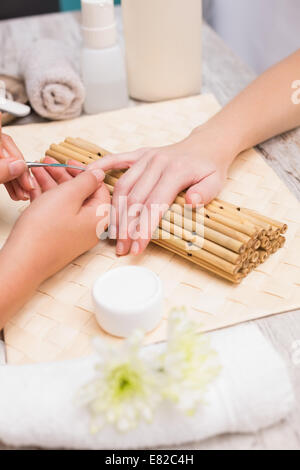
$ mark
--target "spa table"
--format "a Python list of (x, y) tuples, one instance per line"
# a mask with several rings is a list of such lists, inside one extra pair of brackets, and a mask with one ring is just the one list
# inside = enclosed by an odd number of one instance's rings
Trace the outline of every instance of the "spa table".
[[(50, 37), (62, 39), (79, 52), (80, 37), (79, 20), (79, 12), (62, 13), (0, 21), (0, 73), (4, 73), (14, 75), (18, 73), (17, 64), (17, 53), (27, 40), (43, 37)], [(230, 51), (224, 43), (208, 26), (204, 24), (203, 31), (203, 92), (212, 92), (223, 106), (254, 78), (254, 74)], [(293, 415), (283, 422), (271, 428), (252, 435), (229, 435), (213, 438), (203, 442), (180, 447), (184, 449), (300, 449), (300, 399)], [(300, 398), (300, 364), (293, 364), (292, 357), (296, 347), (300, 348), (300, 310), (255, 321), (265, 336), (270, 340), (286, 361), (293, 381), (297, 396)], [(300, 199), (300, 129), (271, 140), (257, 147), (264, 157), (295, 195)], [(17, 122), (20, 124), (43, 121), (34, 114)], [(116, 10), (119, 33), (122, 42), (123, 37), (120, 6)], [(0, 363), (5, 361), (3, 344), (0, 343)], [(132, 100), (130, 106), (139, 105)], [(5, 449), (1, 444), (0, 449)]]

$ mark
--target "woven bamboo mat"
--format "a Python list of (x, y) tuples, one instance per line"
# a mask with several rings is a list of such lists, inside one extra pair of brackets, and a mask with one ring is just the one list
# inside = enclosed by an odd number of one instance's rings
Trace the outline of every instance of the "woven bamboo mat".
[[(166, 334), (166, 318), (170, 306), (186, 305), (189, 309), (189, 316), (201, 322), (204, 331), (213, 330), (249, 320), (299, 308), (300, 304), (300, 213), (298, 202), (273, 171), (253, 149), (241, 155), (232, 165), (227, 183), (220, 196), (224, 200), (253, 209), (288, 224), (287, 244), (254, 271), (237, 287), (206, 272), (194, 265), (153, 244), (139, 257), (116, 258), (113, 242), (101, 242), (96, 248), (82, 256), (55, 276), (44, 283), (29, 302), (6, 326), (5, 335), (7, 358), (9, 363), (20, 363), (59, 360), (81, 356), (89, 353), (91, 348), (90, 341), (93, 336), (101, 335), (113, 341), (121, 341), (109, 336), (100, 329), (94, 318), (90, 289), (95, 279), (102, 273), (114, 267), (126, 264), (139, 264), (150, 268), (156, 272), (163, 281), (165, 296), (165, 316), (160, 326), (147, 336), (147, 343), (164, 339)], [(81, 137), (96, 143), (113, 152), (129, 150), (148, 145), (156, 146), (174, 142), (186, 136), (192, 128), (206, 120), (220, 108), (213, 96), (203, 95), (185, 99), (137, 107), (115, 112), (81, 118), (72, 121), (11, 127), (6, 129), (22, 149), (28, 160), (39, 159), (51, 143), (62, 141), (67, 136)], [(14, 221), (24, 207), (11, 202), (2, 188), (0, 194), (0, 243), (4, 241)]]

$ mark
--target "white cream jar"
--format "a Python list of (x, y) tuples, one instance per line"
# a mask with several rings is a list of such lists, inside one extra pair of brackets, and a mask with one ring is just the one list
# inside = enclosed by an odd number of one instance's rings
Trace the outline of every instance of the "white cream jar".
[(138, 266), (126, 266), (116, 268), (109, 271), (100, 277), (94, 284), (92, 294), (96, 309), (96, 317), (98, 322), (102, 329), (113, 335), (121, 337), (127, 337), (136, 329), (141, 329), (146, 332), (153, 330), (158, 325), (162, 318), (163, 308), (163, 303), (162, 284), (158, 276), (153, 272), (146, 268)]

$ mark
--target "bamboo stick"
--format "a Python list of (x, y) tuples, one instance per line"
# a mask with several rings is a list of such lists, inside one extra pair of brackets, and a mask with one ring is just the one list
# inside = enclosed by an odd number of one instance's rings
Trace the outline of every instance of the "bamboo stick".
[(269, 256), (267, 251), (263, 250), (264, 249), (260, 249), (258, 250), (259, 254), (260, 262), (263, 263), (266, 261)]
[(47, 155), (45, 156), (49, 156), (56, 159), (59, 163), (63, 163), (63, 164), (67, 163), (70, 158), (69, 158), (62, 154), (51, 149), (48, 149), (45, 154)]
[(267, 236), (265, 237), (261, 240), (261, 247), (265, 249), (267, 249), (271, 247), (271, 244), (269, 239)]
[(92, 163), (100, 159), (101, 158), (92, 153), (87, 151), (72, 144), (67, 142), (61, 142), (59, 145), (59, 146), (64, 147), (72, 151), (74, 151), (77, 153), (79, 153), (84, 156), (90, 159), (91, 160), (90, 163)]
[(231, 208), (226, 206), (226, 204), (220, 204), (215, 200), (206, 206), (210, 211), (222, 214), (226, 217), (236, 220), (241, 224), (250, 228), (258, 230), (258, 236), (264, 230), (271, 227), (265, 223), (261, 224), (259, 223), (251, 217), (243, 214)]
[[(238, 253), (244, 252), (246, 248), (252, 246), (253, 241), (249, 236), (240, 233), (230, 228), (219, 223), (203, 217), (203, 224), (205, 225), (206, 229), (208, 228), (223, 235), (231, 240), (232, 240), (232, 247), (226, 245), (222, 243), (221, 244), (234, 251)], [(171, 207), (172, 211), (182, 214), (182, 205), (174, 204)], [(191, 217), (194, 221), (198, 221), (201, 215), (202, 214), (196, 214), (195, 211), (191, 211)], [(212, 240), (217, 242), (216, 240)]]
[(223, 201), (222, 201), (217, 198), (213, 201), (212, 202), (213, 204), (223, 208), (223, 210), (228, 211), (235, 214), (243, 219), (244, 218), (249, 221), (253, 223), (253, 224), (263, 228), (267, 231), (273, 230), (272, 229), (272, 225), (268, 223), (267, 222), (257, 218), (252, 215), (245, 212), (239, 207), (227, 202)]
[(242, 269), (249, 268), (249, 267), (250, 262), (248, 258), (247, 261), (246, 259), (242, 265)]
[(169, 241), (176, 245), (177, 244), (179, 248), (185, 251), (188, 255), (200, 260), (200, 261), (204, 261), (228, 273), (233, 275), (237, 273), (240, 268), (240, 265), (234, 265), (225, 260), (220, 258), (217, 256), (202, 249), (198, 249), (198, 247), (191, 242), (189, 243), (181, 239), (180, 236), (177, 236), (176, 233), (172, 234), (165, 230), (166, 226), (164, 222), (167, 222), (165, 221), (162, 222), (163, 229), (162, 231)]
[(252, 214), (259, 219), (271, 224), (271, 225), (280, 229), (280, 233), (282, 234), (286, 233), (286, 232), (288, 228), (287, 224), (279, 222), (269, 217), (267, 217), (253, 210), (252, 210), (245, 208), (241, 208), (242, 213), (243, 212)]
[(286, 241), (285, 237), (284, 237), (280, 235), (279, 239), (278, 239), (280, 246), (281, 249), (284, 245)]
[(235, 220), (227, 217), (223, 215), (215, 213), (209, 210), (205, 209), (204, 208), (204, 212), (206, 216), (212, 220), (219, 222), (232, 228), (253, 238), (255, 238), (258, 236), (259, 232), (260, 231), (255, 228), (255, 226), (251, 227), (249, 227), (238, 222), (235, 222)]
[(254, 241), (253, 246), (252, 246), (254, 250), (258, 250), (261, 245), (261, 241), (262, 240), (258, 239)]
[(258, 238), (261, 240), (263, 237), (267, 236), (267, 231), (263, 229), (260, 234)]
[(69, 149), (69, 148), (61, 146), (62, 145), (51, 144), (50, 149), (56, 152), (60, 153), (69, 159), (74, 159), (86, 164), (90, 164), (92, 162), (91, 159), (79, 153)]
[(182, 246), (183, 241), (174, 237), (166, 243), (164, 240), (165, 235), (164, 235), (162, 230), (158, 228), (158, 234), (159, 238), (153, 240), (153, 242), (177, 254), (214, 273), (234, 283), (240, 283), (244, 276), (239, 272), (234, 275), (228, 273), (215, 266), (213, 266), (206, 262), (198, 259), (193, 256), (193, 254), (188, 254), (186, 251), (184, 246)]
[(93, 153), (99, 157), (105, 156), (106, 155), (110, 153), (108, 151), (97, 145), (87, 141), (86, 140), (81, 138), (77, 138), (67, 137), (65, 140), (65, 142), (72, 144), (90, 152)]
[(259, 254), (256, 250), (251, 257), (250, 260), (250, 262), (255, 264), (259, 259)]
[(212, 253), (229, 262), (233, 264), (241, 264), (241, 256), (223, 247), (204, 238), (199, 235), (193, 235), (193, 231), (192, 227), (188, 228), (184, 222), (184, 220), (179, 214), (175, 214), (170, 211), (167, 211), (164, 216), (160, 226), (166, 230), (169, 223), (171, 232), (187, 241), (193, 242), (196, 246)]

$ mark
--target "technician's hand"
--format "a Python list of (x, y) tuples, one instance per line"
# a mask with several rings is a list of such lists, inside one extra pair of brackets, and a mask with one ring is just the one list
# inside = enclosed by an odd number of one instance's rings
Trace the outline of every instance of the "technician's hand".
[[(126, 255), (130, 250), (132, 254), (140, 254), (146, 247), (163, 214), (182, 190), (189, 188), (186, 194), (186, 202), (193, 205), (200, 204), (206, 204), (214, 198), (220, 191), (225, 180), (230, 163), (235, 155), (225, 151), (225, 145), (216, 138), (217, 134), (204, 127), (196, 130), (186, 139), (176, 144), (158, 148), (141, 149), (128, 153), (116, 155), (108, 155), (91, 165), (104, 170), (129, 168), (125, 174), (119, 180), (115, 186), (113, 197), (113, 205), (116, 215), (117, 254)], [(139, 213), (136, 204), (141, 204)], [(134, 213), (133, 207), (137, 208), (138, 212)], [(124, 203), (127, 198), (127, 209)]]
[(100, 169), (92, 171), (86, 171), (59, 186), (55, 187), (35, 200), (23, 213), (16, 223), (6, 243), (0, 253), (0, 330), (11, 316), (19, 310), (41, 283), (83, 253), (95, 246), (99, 240), (99, 236), (106, 228), (109, 222), (110, 204), (110, 196), (106, 187), (102, 182), (105, 174)]
[(22, 154), (10, 136), (2, 134), (1, 141), (2, 145), (0, 147), (0, 183), (4, 183), (11, 198), (16, 201), (21, 200), (26, 200), (30, 199), (30, 192), (37, 187), (34, 180), (31, 176), (26, 165)]

